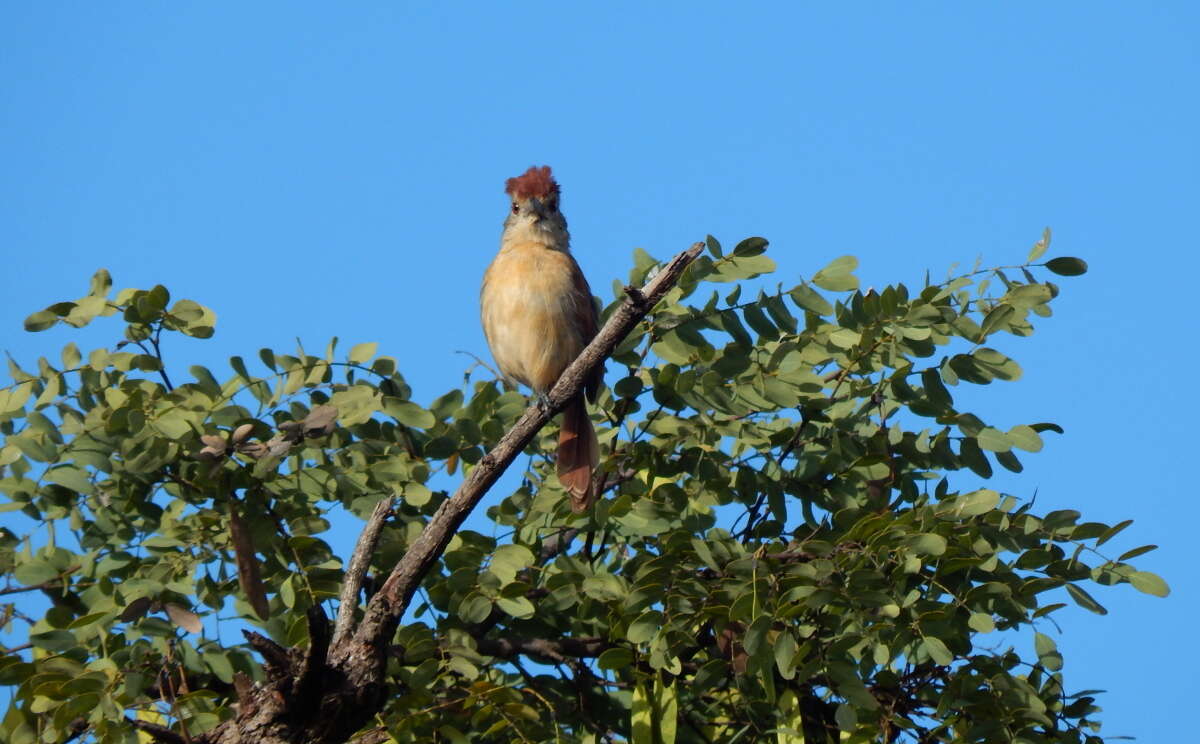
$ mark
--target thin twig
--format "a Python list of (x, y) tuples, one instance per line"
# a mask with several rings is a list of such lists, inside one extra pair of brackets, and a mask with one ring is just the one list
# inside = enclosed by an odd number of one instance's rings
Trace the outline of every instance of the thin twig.
[(558, 639), (532, 638), (479, 638), (476, 642), (479, 653), (489, 656), (504, 658), (511, 658), (521, 655), (530, 656), (540, 660), (548, 660), (554, 663), (566, 663), (569, 658), (589, 658), (598, 656), (613, 645), (601, 638), (565, 638)]
[(473, 353), (465, 350), (456, 350), (455, 353), (462, 354), (470, 357), (475, 361), (476, 365), (484, 368), (491, 372), (497, 380), (504, 381), (504, 376), (482, 359)]
[[(0, 595), (3, 595), (48, 589), (58, 589), (63, 587), (65, 581), (61, 578), (56, 578), (38, 584), (18, 587), (12, 587), (0, 590)], [(80, 569), (80, 565), (76, 564), (61, 572), (60, 576), (73, 573)]]
[(566, 528), (542, 539), (538, 561), (538, 565), (544, 565), (564, 551), (574, 539), (580, 530), (576, 528)]
[(364, 579), (372, 557), (378, 545), (383, 526), (392, 512), (394, 500), (391, 496), (378, 503), (366, 523), (359, 537), (352, 556), (349, 562), (339, 598), (339, 606), (333, 636), (332, 645), (336, 647), (344, 635), (351, 629)]

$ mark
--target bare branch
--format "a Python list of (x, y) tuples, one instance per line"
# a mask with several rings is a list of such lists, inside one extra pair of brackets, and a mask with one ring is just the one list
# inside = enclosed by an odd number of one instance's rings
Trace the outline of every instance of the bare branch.
[(593, 340), (564, 372), (547, 396), (548, 406), (531, 405), (519, 421), (473, 469), (452, 497), (443, 503), (391, 572), (381, 589), (368, 604), (364, 618), (352, 638), (347, 638), (334, 652), (336, 658), (348, 661), (352, 655), (365, 662), (364, 656), (376, 659), (371, 669), (358, 669), (372, 679), (379, 677), (383, 656), (382, 651), (424, 577), (442, 553), (454, 533), (483, 496), (543, 426), (581, 390), (589, 373), (606, 358), (634, 327), (675, 284), (684, 271), (704, 248), (700, 242), (671, 259), (641, 290), (627, 291), (627, 298), (613, 313)]
[(564, 662), (568, 657), (581, 658), (596, 657), (613, 645), (601, 638), (565, 638), (557, 639), (529, 638), (525, 639), (493, 638), (477, 639), (477, 650), (484, 655), (502, 658), (510, 658), (522, 655), (558, 663)]
[(339, 606), (331, 645), (336, 646), (351, 628), (365, 576), (372, 556), (377, 547), (382, 529), (394, 506), (394, 499), (389, 497), (377, 504), (359, 536), (354, 552), (349, 562), (339, 599)]
[(539, 564), (545, 564), (567, 549), (567, 548), (579, 532), (579, 528), (567, 528), (546, 537), (541, 541), (541, 548), (538, 560)]
[(43, 582), (37, 584), (0, 589), (0, 595), (3, 595), (48, 589), (61, 589), (65, 580), (60, 576), (75, 573), (81, 566), (77, 564), (61, 572), (59, 577)]
[(295, 689), (296, 703), (310, 710), (315, 710), (319, 708), (322, 678), (327, 668), (326, 660), (330, 642), (330, 629), (329, 624), (319, 604), (315, 604), (307, 610), (306, 617), (309, 636), (309, 646), (305, 653), (296, 675)]
[(264, 660), (264, 669), (270, 679), (281, 679), (288, 678), (292, 671), (292, 660), (287, 649), (281, 646), (270, 639), (254, 631), (242, 630), (243, 634), (249, 645), (260, 653)]

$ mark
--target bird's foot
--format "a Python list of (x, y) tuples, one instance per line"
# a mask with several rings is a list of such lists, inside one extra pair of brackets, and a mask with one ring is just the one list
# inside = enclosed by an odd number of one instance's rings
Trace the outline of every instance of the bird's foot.
[(547, 395), (541, 392), (535, 392), (535, 400), (538, 407), (543, 411), (547, 411), (551, 409), (550, 401)]

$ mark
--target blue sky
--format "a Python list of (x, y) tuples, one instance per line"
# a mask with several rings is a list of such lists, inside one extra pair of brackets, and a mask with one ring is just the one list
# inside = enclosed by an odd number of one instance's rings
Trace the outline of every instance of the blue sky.
[(29, 312), (84, 294), (92, 271), (107, 266), (119, 287), (163, 284), (218, 311), (218, 336), (207, 342), (172, 342), (171, 357), (220, 369), (229, 355), (292, 349), (297, 335), (314, 351), (336, 334), (345, 345), (378, 340), (425, 401), (461, 383), (468, 351), (487, 357), (477, 318), (478, 281), (495, 248), (505, 210), (503, 180), (535, 163), (550, 163), (561, 181), (576, 254), (597, 293), (609, 298), (611, 280), (626, 277), (635, 245), (663, 258), (710, 233), (729, 243), (753, 234), (768, 237), (784, 283), (809, 275), (842, 253), (859, 256), (864, 284), (919, 283), (927, 268), (940, 277), (951, 264), (1020, 262), (1045, 225), (1055, 230), (1051, 255), (1078, 255), (1092, 266), (1086, 277), (1061, 281), (1065, 293), (1033, 339), (1005, 346), (1027, 372), (1020, 382), (985, 391), (980, 413), (1004, 426), (1050, 419), (1066, 428), (1004, 488), (1051, 508), (1079, 507), (1090, 520), (1138, 520), (1118, 541), (1118, 550), (1154, 542), (1163, 548), (1136, 561), (1171, 581), (1172, 597), (1158, 601), (1123, 586), (1094, 592), (1112, 611), (1105, 619), (1072, 609), (1058, 616), (1069, 688), (1104, 688), (1105, 733), (1162, 742), (1191, 727), (1199, 582), (1191, 547), (1200, 511), (1183, 477), (1193, 469), (1195, 402), (1189, 383), (1196, 357), (1190, 281), (1197, 275), (1200, 6), (1185, 2), (764, 4), (668, 3), (444, 3), (426, 8), (398, 3), (26, 3), (0, 2), (0, 348), (27, 362), (75, 340), (85, 349), (110, 343), (117, 326), (26, 335), (20, 323)]

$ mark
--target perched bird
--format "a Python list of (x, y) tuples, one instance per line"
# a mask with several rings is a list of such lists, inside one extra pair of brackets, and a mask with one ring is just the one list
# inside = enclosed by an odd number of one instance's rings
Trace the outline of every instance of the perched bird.
[[(523, 175), (506, 180), (506, 190), (512, 204), (504, 225), (499, 252), (486, 271), (481, 290), (481, 314), (484, 331), (493, 356), (504, 376), (530, 387), (541, 402), (566, 368), (597, 333), (598, 317), (588, 283), (570, 252), (567, 223), (559, 209), (559, 188), (548, 166), (530, 167)], [(594, 501), (592, 475), (598, 463), (598, 444), (583, 395), (594, 402), (604, 371), (599, 366), (586, 381), (585, 390), (571, 400), (563, 411), (557, 453), (557, 476), (570, 494), (573, 512), (584, 513)]]

